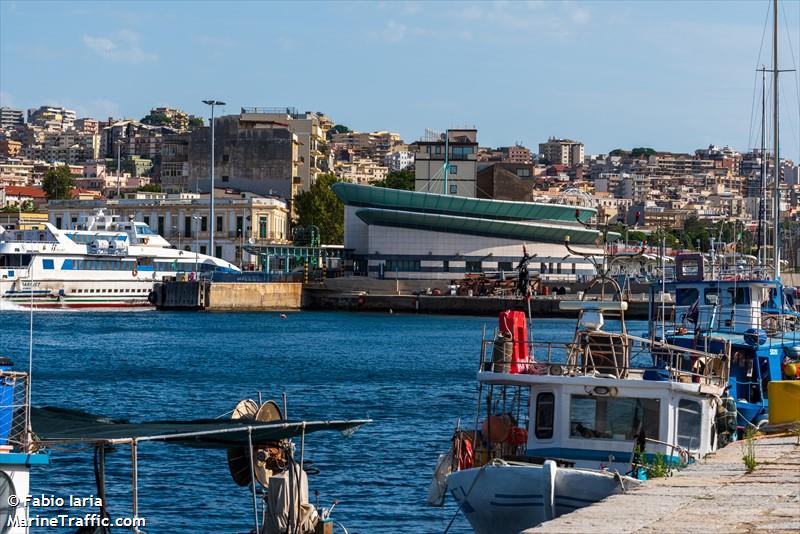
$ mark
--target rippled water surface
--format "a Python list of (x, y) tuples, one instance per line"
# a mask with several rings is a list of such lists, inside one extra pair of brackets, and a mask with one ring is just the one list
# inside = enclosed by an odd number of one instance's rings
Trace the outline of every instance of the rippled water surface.
[[(492, 318), (314, 312), (291, 313), (285, 320), (273, 313), (37, 312), (34, 316), (33, 404), (68, 406), (135, 421), (211, 417), (230, 411), (241, 398), (279, 398), (286, 392), (290, 419), (371, 418), (375, 421), (347, 439), (336, 433), (311, 434), (306, 441), (306, 455), (322, 472), (309, 478), (311, 500), (316, 489), (324, 506), (339, 498), (334, 516), (353, 533), (394, 532), (443, 532), (457, 510), (450, 498), (443, 509), (426, 507), (425, 500), (437, 454), (445, 451), (458, 418), (468, 424), (475, 419), (475, 376), (483, 324), (494, 325)], [(228, 474), (225, 452), (150, 443), (140, 445), (140, 514), (148, 520), (147, 532), (246, 532), (253, 523), (249, 489), (236, 486)], [(33, 469), (32, 493), (87, 496), (96, 493), (90, 453), (55, 450), (49, 467)], [(125, 446), (108, 456), (108, 502), (113, 517), (130, 515), (130, 453)], [(27, 367), (28, 313), (4, 311), (0, 313), (0, 353)], [(574, 325), (573, 320), (535, 320), (535, 339), (569, 339)], [(471, 532), (466, 521), (459, 514), (450, 532)]]

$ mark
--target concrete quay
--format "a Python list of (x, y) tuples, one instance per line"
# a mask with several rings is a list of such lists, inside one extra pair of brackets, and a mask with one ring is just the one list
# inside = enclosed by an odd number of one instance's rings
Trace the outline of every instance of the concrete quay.
[(668, 478), (651, 480), (624, 494), (612, 496), (596, 504), (565, 515), (534, 528), (527, 529), (520, 534), (584, 534), (679, 534), (700, 532), (707, 533), (800, 533), (800, 447), (795, 436), (787, 437), (763, 437), (756, 442), (757, 468), (751, 473), (746, 473), (742, 459), (741, 442), (734, 443)]

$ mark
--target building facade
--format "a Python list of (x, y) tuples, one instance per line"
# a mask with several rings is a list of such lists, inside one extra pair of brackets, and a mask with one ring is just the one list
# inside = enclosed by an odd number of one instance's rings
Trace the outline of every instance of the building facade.
[(10, 128), (16, 126), (20, 126), (24, 124), (24, 116), (23, 111), (3, 106), (5, 107), (0, 107), (0, 129)]
[(546, 159), (552, 164), (559, 164), (568, 166), (572, 166), (584, 163), (585, 156), (583, 143), (568, 139), (559, 139), (552, 137), (545, 143), (539, 144), (539, 152), (542, 157)]
[[(415, 191), (471, 197), (476, 197), (477, 193), (476, 183), (477, 179), (477, 158), (476, 154), (478, 146), (476, 129), (453, 129), (444, 134), (415, 142), (411, 146), (415, 152)], [(444, 168), (447, 160), (447, 169)]]
[[(268, 244), (284, 244), (289, 242), (289, 212), (287, 203), (279, 199), (262, 197), (257, 195), (229, 193), (220, 188), (215, 199), (215, 221), (210, 221), (210, 196), (190, 193), (174, 194), (137, 192), (128, 194), (122, 199), (89, 201), (63, 200), (48, 202), (49, 222), (59, 228), (65, 229), (73, 227), (84, 216), (89, 215), (100, 208), (122, 220), (131, 219), (147, 223), (152, 230), (165, 238), (174, 246), (182, 250), (212, 255), (246, 268), (253, 266), (259, 259), (243, 250), (247, 243)], [(210, 224), (215, 224), (215, 251), (209, 251)]]

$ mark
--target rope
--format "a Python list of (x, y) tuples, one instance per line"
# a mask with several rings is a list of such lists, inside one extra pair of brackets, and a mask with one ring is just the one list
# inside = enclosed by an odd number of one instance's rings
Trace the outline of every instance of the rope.
[(456, 511), (453, 515), (444, 532), (444, 534), (448, 533), (454, 522), (464, 503), (470, 495), (478, 480), (488, 464), (486, 464), (480, 468), (479, 472), (476, 476), (471, 485), (469, 489), (464, 496)]

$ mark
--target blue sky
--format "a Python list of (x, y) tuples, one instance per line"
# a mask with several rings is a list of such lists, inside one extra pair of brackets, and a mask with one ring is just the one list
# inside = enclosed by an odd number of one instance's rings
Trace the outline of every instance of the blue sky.
[[(207, 116), (201, 100), (213, 97), (227, 102), (225, 113), (237, 113), (241, 106), (289, 106), (328, 113), (335, 121), (359, 130), (393, 130), (410, 142), (422, 136), (425, 128), (437, 130), (466, 125), (477, 126), (481, 145), (502, 146), (518, 142), (533, 147), (551, 135), (582, 139), (588, 153), (601, 153), (617, 147), (649, 146), (666, 150), (686, 151), (713, 143), (744, 149), (757, 142), (751, 124), (754, 78), (769, 1), (580, 2), (188, 2), (48, 2), (0, 0), (0, 104), (25, 108), (47, 103), (75, 108), (80, 115), (142, 118), (151, 107), (166, 105)], [(785, 75), (782, 121), (784, 154), (797, 160), (800, 150), (797, 76)], [(800, 59), (800, 1), (782, 3), (782, 68), (793, 68)], [(768, 32), (760, 62), (770, 62)]]

